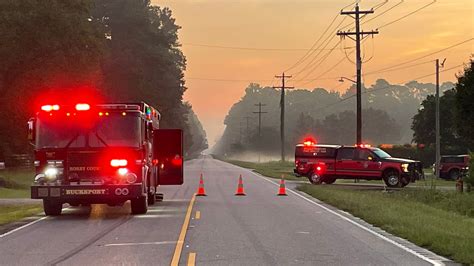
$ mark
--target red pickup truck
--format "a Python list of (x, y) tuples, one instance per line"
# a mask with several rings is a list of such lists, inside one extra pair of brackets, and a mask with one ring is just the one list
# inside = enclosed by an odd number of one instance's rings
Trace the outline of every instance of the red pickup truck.
[(370, 147), (366, 145), (356, 146), (322, 145), (310, 143), (296, 145), (295, 158), (295, 174), (308, 177), (309, 181), (314, 184), (320, 184), (323, 182), (327, 184), (332, 184), (338, 179), (354, 179), (377, 180), (383, 180), (388, 187), (403, 187), (419, 179), (424, 178), (423, 168), (421, 162), (406, 159), (394, 158), (384, 151), (378, 148)]

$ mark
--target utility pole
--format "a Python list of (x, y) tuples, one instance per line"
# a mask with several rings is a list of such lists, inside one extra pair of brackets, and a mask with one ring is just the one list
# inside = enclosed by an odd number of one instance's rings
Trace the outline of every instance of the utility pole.
[[(254, 105), (259, 107), (259, 108), (258, 112), (252, 112), (258, 114), (259, 120), (258, 125), (259, 143), (260, 148), (261, 146), (261, 115), (268, 112), (262, 112), (262, 106), (267, 106), (265, 105), (260, 102), (257, 104)], [(260, 164), (260, 153), (259, 151), (258, 157), (258, 161)]]
[(295, 87), (289, 87), (285, 86), (285, 78), (290, 78), (293, 76), (286, 76), (283, 72), (281, 76), (276, 75), (275, 78), (280, 78), (282, 79), (282, 83), (281, 87), (272, 87), (275, 89), (281, 89), (281, 97), (280, 101), (281, 115), (280, 119), (281, 124), (280, 124), (281, 144), (281, 161), (285, 161), (285, 144), (284, 146), (285, 140), (285, 124), (284, 126), (285, 120), (285, 89), (292, 89)]
[(258, 114), (259, 119), (258, 128), (258, 132), (260, 138), (261, 136), (261, 115), (265, 113), (268, 113), (266, 112), (262, 112), (262, 107), (267, 105), (265, 104), (263, 104), (260, 102), (257, 104), (254, 105), (259, 107), (259, 111), (255, 112), (252, 113)]
[[(357, 99), (357, 134), (356, 141), (357, 145), (362, 144), (362, 117), (361, 113), (362, 111), (361, 100), (362, 94), (361, 90), (362, 82), (361, 84), (362, 62), (361, 57), (360, 46), (361, 40), (370, 35), (378, 34), (378, 31), (360, 31), (360, 19), (368, 14), (374, 13), (374, 10), (360, 10), (357, 3), (354, 11), (341, 11), (341, 15), (348, 15), (355, 19), (355, 32), (347, 31), (341, 31), (337, 32), (337, 35), (343, 37), (348, 37), (356, 42), (356, 66), (357, 78), (356, 83), (357, 89), (356, 93)], [(351, 37), (355, 35), (355, 38)]]
[(444, 64), (446, 60), (445, 58), (441, 64), (440, 65), (439, 59), (436, 59), (436, 94), (435, 98), (436, 102), (435, 129), (436, 133), (435, 132), (436, 138), (436, 164), (435, 162), (436, 169), (435, 167), (436, 178), (440, 178), (440, 167), (439, 169), (440, 163), (441, 154), (440, 147), (440, 116), (439, 85), (439, 71), (440, 67), (444, 67)]
[(249, 120), (253, 117), (247, 116), (242, 118), (246, 119), (246, 129), (247, 143), (249, 140), (250, 133), (249, 128)]

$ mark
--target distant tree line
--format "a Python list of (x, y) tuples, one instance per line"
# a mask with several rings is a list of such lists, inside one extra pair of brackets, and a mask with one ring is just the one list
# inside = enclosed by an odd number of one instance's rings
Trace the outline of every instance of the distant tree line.
[[(307, 137), (312, 137), (320, 143), (354, 145), (356, 132), (355, 107), (355, 89), (353, 85), (343, 93), (331, 91), (321, 88), (317, 88), (313, 90), (299, 89), (286, 92), (286, 137), (285, 144), (288, 155), (294, 152), (294, 145), (301, 142)], [(421, 83), (413, 81), (403, 85), (396, 85), (390, 84), (385, 80), (379, 79), (370, 87), (363, 87), (362, 101), (363, 105), (363, 141), (373, 145), (386, 144), (400, 144), (411, 143), (413, 138), (413, 132), (411, 128), (413, 116), (417, 113), (421, 103), (427, 96), (434, 93), (436, 85), (429, 83)], [(279, 105), (280, 95), (279, 91), (269, 87), (262, 87), (257, 84), (250, 84), (241, 100), (233, 105), (224, 121), (226, 128), (222, 137), (214, 148), (214, 154), (231, 154), (249, 151), (258, 151), (277, 154), (280, 149), (280, 109)], [(258, 122), (256, 114), (251, 113), (258, 108), (254, 105), (259, 102), (266, 104), (263, 110), (269, 113), (262, 114), (262, 127), (261, 138), (258, 134)], [(441, 91), (447, 91), (453, 88), (454, 84), (449, 81), (441, 85)], [(244, 119), (247, 115), (253, 117), (248, 130)]]
[(48, 92), (69, 90), (73, 96), (79, 88), (94, 88), (109, 101), (145, 101), (157, 107), (163, 114), (162, 126), (166, 128), (183, 128), (185, 133), (185, 149), (190, 156), (208, 148), (205, 133), (191, 106), (183, 101), (183, 94), (186, 89), (183, 71), (186, 66), (186, 59), (179, 47), (178, 34), (179, 27), (175, 22), (170, 9), (151, 5), (149, 0), (78, 0), (74, 1), (52, 0), (0, 1), (0, 59), (0, 153), (7, 154), (23, 152), (28, 149), (25, 130), (25, 123), (35, 112), (34, 100)]

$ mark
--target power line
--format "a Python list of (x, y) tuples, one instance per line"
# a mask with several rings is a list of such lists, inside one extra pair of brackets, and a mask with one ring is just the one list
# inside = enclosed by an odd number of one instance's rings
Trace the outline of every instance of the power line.
[[(316, 49), (314, 49), (314, 48), (324, 36), (328, 31), (334, 23), (339, 16), (339, 14), (336, 14), (330, 23), (326, 28), (322, 34), (320, 36), (313, 44), (310, 50), (304, 55), (295, 63), (291, 66), (284, 70), (283, 72), (287, 72), (292, 69), (304, 62), (307, 58), (313, 54)], [(357, 0), (343, 7), (342, 9), (344, 9), (357, 3), (361, 0)], [(341, 23), (342, 25), (342, 20), (341, 22), (336, 28), (340, 26)], [(318, 46), (319, 48), (322, 44), (322, 43)]]
[(426, 61), (418, 63), (405, 66), (404, 67), (394, 68), (389, 69), (380, 71), (374, 71), (365, 73), (364, 76), (373, 75), (373, 74), (389, 72), (394, 71), (406, 69), (412, 67), (426, 64), (434, 62), (434, 60), (428, 60), (430, 61)]
[(288, 52), (295, 51), (310, 51), (314, 50), (313, 47), (309, 49), (301, 48), (268, 48), (248, 47), (227, 46), (204, 44), (184, 43), (183, 46), (191, 46), (207, 48), (227, 49), (236, 50), (241, 50), (262, 51), (276, 51), (280, 52), (283, 51), (290, 51)]
[(384, 24), (378, 27), (377, 29), (381, 29), (392, 24), (397, 22), (418, 12), (434, 4), (438, 0), (433, 0), (433, 2), (426, 4), (426, 5), (419, 8), (399, 18)]
[(319, 42), (326, 33), (334, 23), (338, 16), (338, 13), (333, 19), (329, 25), (325, 30), (320, 36), (317, 40), (318, 41), (314, 42), (310, 49), (308, 50), (306, 54), (302, 56), (298, 61), (288, 68), (283, 71), (286, 72), (294, 68), (306, 60), (306, 59), (311, 53), (311, 51), (314, 51), (314, 48)]
[(461, 45), (469, 42), (473, 40), (474, 40), (474, 38), (470, 38), (460, 42), (441, 49), (430, 53), (426, 55), (422, 56), (400, 63), (393, 65), (392, 66), (383, 68), (369, 72), (370, 73), (384, 71), (390, 69), (395, 68), (399, 66), (405, 65), (418, 60), (423, 59), (438, 53), (448, 50)]
[(377, 15), (369, 19), (362, 22), (361, 25), (363, 25), (383, 15), (392, 10), (403, 3), (404, 1), (405, 0), (401, 0), (401, 1), (389, 8), (384, 11), (383, 11)]

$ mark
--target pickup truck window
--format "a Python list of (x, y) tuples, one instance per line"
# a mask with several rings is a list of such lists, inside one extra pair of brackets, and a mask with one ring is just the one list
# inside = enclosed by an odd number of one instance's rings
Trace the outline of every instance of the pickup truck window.
[(372, 150), (379, 158), (390, 158), (391, 156), (391, 155), (382, 150), (378, 148), (376, 148)]
[(353, 148), (342, 148), (338, 150), (337, 159), (340, 160), (350, 160), (354, 159), (354, 153), (355, 149)]
[(369, 157), (374, 158), (374, 157), (373, 153), (366, 149), (357, 149), (355, 159), (357, 160), (368, 161), (369, 159)]

